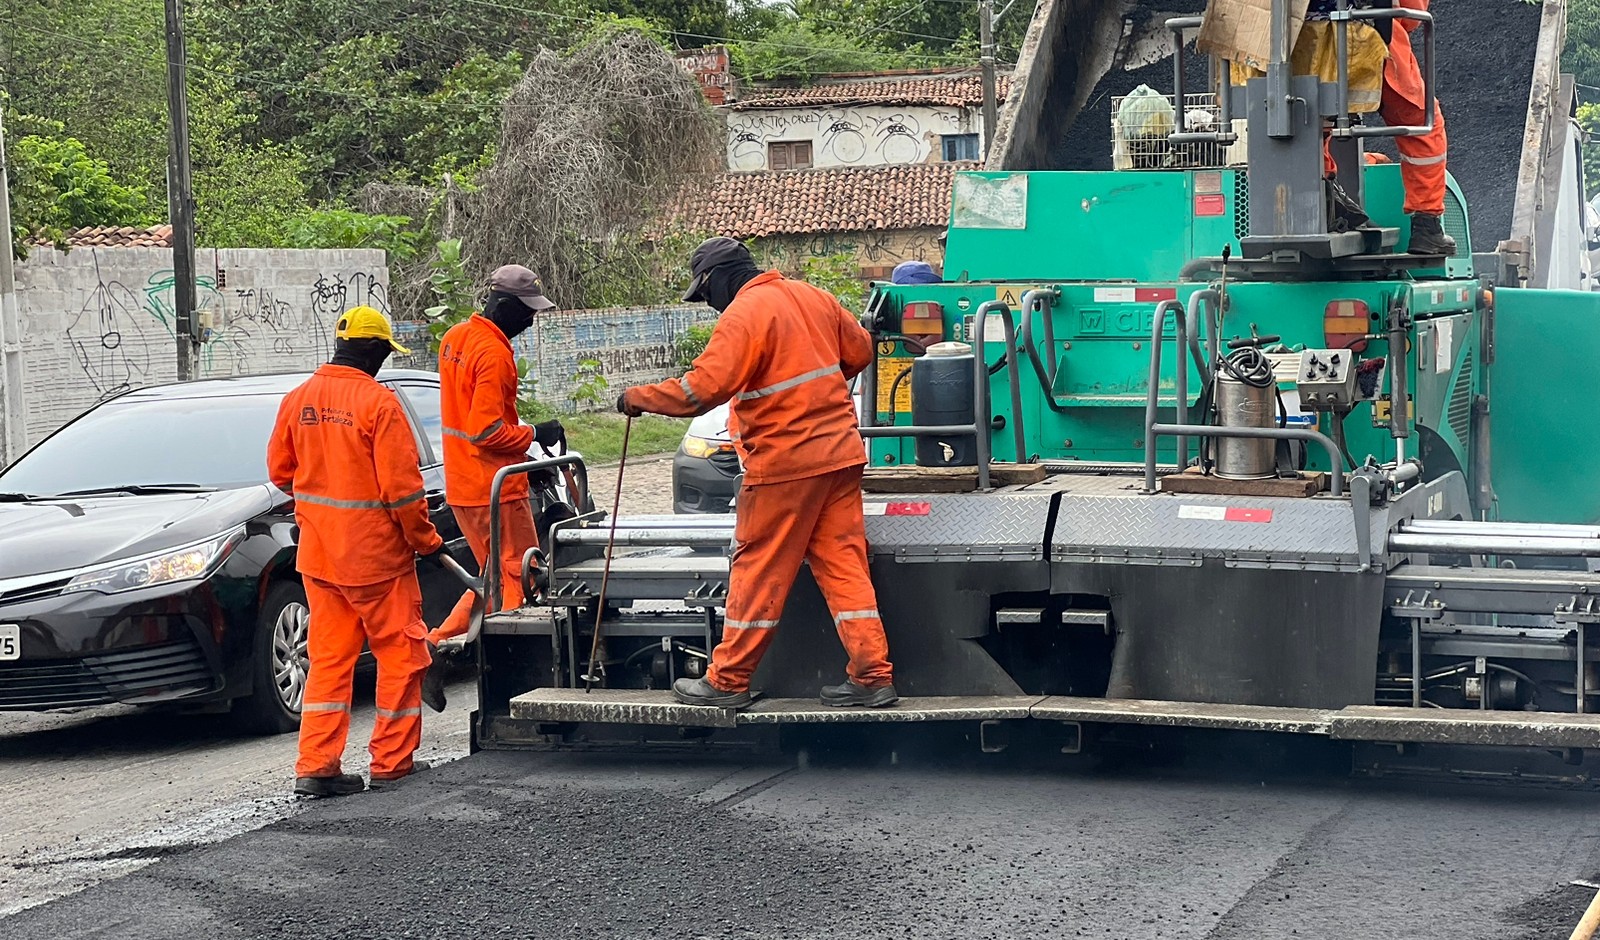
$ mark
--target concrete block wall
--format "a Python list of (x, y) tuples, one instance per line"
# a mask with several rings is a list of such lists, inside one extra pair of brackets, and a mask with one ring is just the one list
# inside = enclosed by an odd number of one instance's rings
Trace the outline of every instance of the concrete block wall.
[[(693, 325), (714, 323), (717, 313), (705, 305), (660, 306), (561, 311), (540, 316), (532, 328), (513, 341), (516, 356), (529, 362), (537, 399), (559, 410), (610, 409), (622, 387), (654, 382), (677, 374), (675, 341)], [(571, 397), (579, 387), (576, 378), (585, 360), (595, 360), (607, 383), (598, 403), (579, 403)], [(399, 324), (400, 342), (419, 352), (414, 365), (421, 368), (437, 368), (434, 355), (419, 355), (428, 348), (428, 332), (425, 323)]]
[[(176, 380), (175, 314), (170, 250), (154, 248), (79, 248), (66, 252), (37, 248), (16, 269), (21, 328), (25, 425), (28, 444), (34, 443), (105, 396), (136, 387)], [(387, 312), (388, 276), (384, 252), (376, 250), (205, 249), (197, 252), (197, 307), (206, 338), (200, 352), (199, 373), (202, 377), (308, 370), (327, 360), (332, 350), (334, 321), (343, 309), (363, 303)]]

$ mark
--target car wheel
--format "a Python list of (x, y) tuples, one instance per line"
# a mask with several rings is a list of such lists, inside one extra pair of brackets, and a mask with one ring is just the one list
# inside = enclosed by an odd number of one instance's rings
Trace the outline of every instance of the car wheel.
[(242, 729), (259, 734), (282, 734), (298, 729), (309, 666), (308, 648), (309, 608), (304, 589), (297, 583), (285, 581), (274, 584), (266, 593), (254, 639), (251, 666), (253, 683), (251, 695), (235, 702), (234, 713)]

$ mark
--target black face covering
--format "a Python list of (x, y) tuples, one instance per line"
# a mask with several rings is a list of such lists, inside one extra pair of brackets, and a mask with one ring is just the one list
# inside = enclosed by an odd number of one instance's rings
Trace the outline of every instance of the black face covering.
[(335, 351), (331, 360), (332, 364), (356, 368), (374, 377), (394, 350), (388, 340), (369, 338), (361, 339), (337, 339), (335, 345)]
[(725, 311), (743, 286), (762, 272), (752, 260), (738, 260), (712, 268), (708, 273), (702, 293), (708, 305), (719, 311)]
[(496, 325), (508, 339), (512, 339), (532, 326), (535, 311), (514, 295), (495, 291), (490, 294), (484, 308), (483, 315)]

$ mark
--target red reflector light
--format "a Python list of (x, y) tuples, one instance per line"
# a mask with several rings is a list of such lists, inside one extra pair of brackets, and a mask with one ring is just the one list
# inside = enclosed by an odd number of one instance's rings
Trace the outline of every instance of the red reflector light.
[(1330, 301), (1326, 306), (1324, 316), (1324, 331), (1325, 343), (1328, 348), (1364, 350), (1370, 327), (1371, 308), (1363, 301), (1351, 299)]

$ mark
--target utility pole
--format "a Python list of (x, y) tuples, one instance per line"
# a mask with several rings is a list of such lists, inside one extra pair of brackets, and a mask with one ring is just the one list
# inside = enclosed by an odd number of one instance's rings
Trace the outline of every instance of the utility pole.
[(168, 97), (170, 133), (168, 164), (168, 204), (172, 236), (177, 374), (180, 381), (193, 378), (199, 336), (194, 319), (196, 302), (194, 246), (195, 230), (186, 85), (186, 51), (183, 30), (182, 0), (165, 0)]
[(997, 121), (995, 44), (993, 34), (994, 11), (993, 0), (979, 0), (980, 26), (980, 62), (982, 74), (982, 88), (983, 152), (986, 159), (995, 134)]
[(3, 123), (0, 115), (0, 466), (6, 465), (18, 458), (26, 447), (26, 411), (22, 370), (21, 333), (13, 264), (14, 250)]

